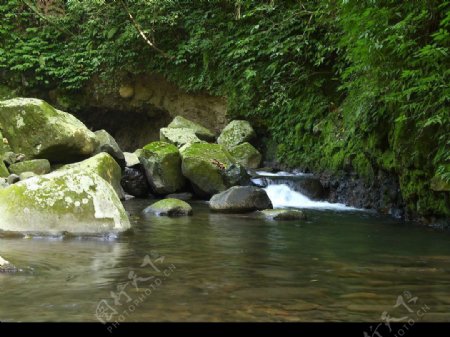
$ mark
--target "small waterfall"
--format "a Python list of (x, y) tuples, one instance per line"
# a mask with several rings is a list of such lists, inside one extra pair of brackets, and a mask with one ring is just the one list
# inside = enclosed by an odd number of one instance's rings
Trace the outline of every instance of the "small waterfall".
[(272, 202), (274, 208), (284, 208), (317, 209), (343, 211), (354, 211), (359, 209), (347, 206), (340, 203), (332, 203), (325, 201), (313, 200), (296, 189), (294, 185), (300, 179), (309, 178), (313, 175), (302, 173), (293, 173), (283, 172), (273, 173), (258, 171), (252, 180), (252, 182), (256, 185), (264, 188)]

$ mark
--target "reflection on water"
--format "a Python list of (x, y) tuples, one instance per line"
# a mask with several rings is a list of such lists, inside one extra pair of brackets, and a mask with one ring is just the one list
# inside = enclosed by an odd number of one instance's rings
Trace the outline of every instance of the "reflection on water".
[[(25, 271), (16, 274), (0, 275), (0, 321), (96, 321), (95, 313), (99, 302), (105, 299), (119, 313), (127, 304), (127, 297), (120, 298), (121, 305), (115, 305), (111, 293), (117, 292), (117, 286), (131, 281), (130, 274), (138, 278), (138, 288), (131, 285), (125, 290), (132, 300), (144, 294), (143, 290), (159, 277), (161, 284), (127, 317), (126, 321), (376, 321), (385, 310), (393, 317), (412, 315), (404, 306), (394, 307), (400, 295), (411, 310), (426, 304), (430, 309), (420, 320), (427, 321), (450, 321), (450, 235), (395, 222), (391, 219), (363, 212), (340, 212), (307, 210), (308, 222), (286, 222), (266, 221), (246, 215), (228, 215), (209, 213), (206, 203), (194, 202), (194, 217), (174, 218), (143, 216), (139, 213), (150, 202), (134, 199), (126, 203), (133, 225), (133, 231), (114, 240), (72, 238), (64, 240), (60, 238), (7, 238), (0, 239), (0, 254)], [(149, 265), (142, 267), (146, 255), (151, 257), (156, 269)], [(406, 291), (418, 298), (416, 303), (407, 303)], [(163, 272), (172, 265), (177, 267), (164, 277)]]

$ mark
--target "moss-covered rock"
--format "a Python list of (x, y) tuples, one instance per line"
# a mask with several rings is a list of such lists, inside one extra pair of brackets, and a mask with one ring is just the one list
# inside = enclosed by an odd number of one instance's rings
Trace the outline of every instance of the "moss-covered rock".
[(189, 143), (199, 143), (204, 142), (198, 138), (195, 134), (193, 130), (188, 128), (160, 128), (160, 140), (167, 143), (173, 144), (179, 147)]
[(219, 145), (220, 144), (224, 146), (228, 149), (230, 149), (242, 143), (251, 141), (256, 135), (254, 130), (248, 121), (240, 120), (235, 120), (231, 122), (224, 128), (217, 141)]
[(169, 199), (164, 199), (157, 202), (153, 204), (142, 211), (146, 214), (152, 214), (162, 216), (185, 216), (192, 215), (192, 208), (187, 202), (177, 199), (171, 198), (167, 198)]
[(189, 120), (181, 116), (176, 116), (168, 126), (168, 128), (182, 128), (191, 129), (198, 138), (205, 141), (209, 142), (213, 142), (215, 140), (215, 136), (214, 133), (205, 127), (199, 124)]
[(69, 162), (87, 157), (92, 154), (96, 147), (96, 141), (94, 133), (87, 129), (85, 125), (73, 116), (67, 113), (57, 110), (42, 100), (31, 98), (16, 98), (0, 102), (0, 129), (7, 140), (14, 153), (24, 153), (28, 159), (44, 158), (54, 162)]
[(271, 220), (305, 220), (306, 216), (304, 212), (300, 210), (278, 209), (268, 209), (260, 212), (261, 215), (265, 218)]
[(125, 166), (125, 158), (123, 153), (120, 147), (112, 136), (105, 130), (99, 130), (94, 132), (95, 134), (98, 145), (95, 151), (96, 154), (103, 152), (105, 152), (112, 156), (123, 169)]
[(0, 229), (9, 231), (58, 233), (62, 232), (81, 233), (100, 233), (119, 232), (130, 228), (130, 222), (122, 205), (111, 185), (96, 173), (64, 170), (45, 175), (37, 176), (20, 182), (0, 190)]
[(38, 175), (46, 174), (50, 172), (51, 168), (50, 166), (50, 162), (46, 159), (34, 159), (36, 160), (32, 160), (14, 163), (9, 166), (9, 170), (11, 173), (19, 175), (24, 172), (32, 172)]
[(191, 181), (196, 191), (204, 196), (210, 196), (219, 192), (223, 191), (232, 186), (244, 183), (247, 177), (245, 169), (239, 164), (235, 160), (220, 144), (196, 143), (194, 144), (188, 144), (181, 148), (180, 152), (182, 160), (182, 174)]
[(21, 181), (37, 176), (37, 174), (33, 172), (29, 171), (25, 171), (25, 172), (20, 173), (19, 177), (20, 181)]
[(144, 147), (140, 157), (140, 161), (145, 170), (147, 178), (153, 192), (157, 194), (167, 194), (179, 191), (185, 186), (185, 180), (181, 170), (181, 159), (179, 151), (175, 145), (160, 141), (149, 143)]
[(231, 212), (240, 213), (251, 212), (257, 210), (262, 210), (272, 208), (272, 204), (265, 190), (252, 186), (235, 186), (223, 192), (217, 194), (212, 197), (209, 202), (209, 205), (212, 210), (219, 212)]
[(260, 152), (248, 142), (245, 142), (241, 144), (234, 147), (229, 150), (230, 153), (236, 160), (239, 163), (247, 169), (255, 169), (259, 167), (261, 162), (262, 156)]
[(9, 176), (10, 174), (3, 161), (0, 161), (0, 177), (5, 177), (5, 178)]
[(96, 173), (104, 179), (109, 183), (110, 183), (120, 199), (124, 199), (124, 194), (123, 189), (120, 182), (121, 180), (121, 168), (117, 163), (108, 153), (102, 152), (90, 158), (80, 162), (72, 164), (68, 164), (61, 167), (58, 171), (69, 171), (77, 173)]

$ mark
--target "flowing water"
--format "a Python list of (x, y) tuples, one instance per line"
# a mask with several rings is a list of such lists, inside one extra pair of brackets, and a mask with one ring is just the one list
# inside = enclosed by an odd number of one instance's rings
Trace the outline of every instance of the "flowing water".
[(216, 214), (210, 212), (206, 202), (193, 201), (193, 217), (175, 218), (145, 216), (140, 213), (152, 200), (131, 200), (124, 203), (133, 223), (133, 230), (116, 238), (45, 237), (19, 238), (0, 238), (0, 254), (23, 270), (13, 274), (0, 274), (0, 321), (96, 321), (100, 318), (106, 321), (378, 321), (382, 315), (404, 321), (409, 318), (422, 321), (450, 321), (450, 236), (448, 232), (439, 232), (405, 223), (369, 212), (311, 200), (283, 185), (269, 185), (267, 190), (276, 207), (286, 206), (303, 208), (308, 217), (308, 221), (266, 221), (251, 215)]

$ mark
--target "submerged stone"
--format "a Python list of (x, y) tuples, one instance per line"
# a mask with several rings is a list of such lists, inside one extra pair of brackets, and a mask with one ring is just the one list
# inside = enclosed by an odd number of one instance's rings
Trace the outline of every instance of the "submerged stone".
[(306, 216), (304, 212), (300, 210), (278, 209), (267, 209), (260, 212), (265, 218), (272, 220), (305, 220)]
[(130, 228), (130, 223), (127, 215), (116, 193), (109, 183), (97, 174), (93, 172), (80, 172), (65, 170), (46, 175), (38, 176), (19, 182), (4, 189), (0, 190), (0, 229), (7, 231), (28, 232), (41, 232), (54, 234), (63, 232), (76, 233), (101, 233), (120, 232)]
[(167, 198), (169, 199), (164, 199), (157, 202), (153, 204), (146, 208), (143, 212), (147, 214), (152, 214), (162, 216), (187, 216), (192, 215), (192, 207), (186, 202), (182, 200), (171, 198)]

